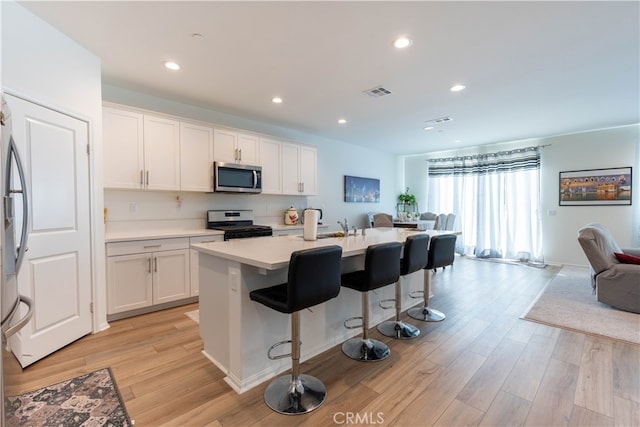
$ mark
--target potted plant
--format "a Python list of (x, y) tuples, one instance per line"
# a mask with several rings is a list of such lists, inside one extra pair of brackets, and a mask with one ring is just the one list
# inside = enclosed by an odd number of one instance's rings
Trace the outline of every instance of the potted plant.
[(405, 192), (400, 194), (398, 197), (399, 204), (398, 202), (397, 208), (398, 218), (403, 216), (411, 221), (411, 216), (416, 208), (417, 202), (415, 196), (409, 192), (409, 187), (407, 187)]
[(407, 187), (405, 193), (401, 193), (398, 197), (398, 199), (402, 204), (407, 205), (414, 205), (416, 204), (416, 200), (415, 195), (409, 193), (409, 187)]

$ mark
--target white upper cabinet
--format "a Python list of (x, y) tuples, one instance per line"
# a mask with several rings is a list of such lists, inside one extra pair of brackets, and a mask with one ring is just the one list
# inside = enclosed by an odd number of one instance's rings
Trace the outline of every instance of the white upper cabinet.
[(208, 192), (213, 191), (213, 128), (180, 122), (180, 165), (181, 177), (180, 182), (182, 191), (195, 191)]
[(179, 121), (145, 115), (139, 113), (103, 107), (104, 186), (108, 188), (139, 189), (168, 190), (180, 190), (180, 154)]
[(257, 136), (219, 129), (214, 129), (214, 161), (223, 162), (239, 163), (255, 165), (259, 164), (259, 139)]
[(180, 190), (180, 144), (179, 121), (144, 115), (144, 147), (145, 169), (145, 185), (148, 190)]
[(312, 147), (305, 146), (287, 143), (282, 143), (282, 194), (301, 195), (315, 195), (317, 192), (317, 149)]
[(280, 141), (246, 132), (216, 128), (205, 123), (199, 124), (182, 121), (177, 117), (148, 114), (124, 107), (120, 110), (115, 104), (103, 107), (104, 157), (104, 188), (110, 188), (209, 192), (213, 191), (213, 162), (226, 162), (262, 166), (262, 194), (317, 195), (317, 151), (315, 147)]
[(282, 142), (271, 140), (264, 138), (260, 138), (260, 165), (262, 168), (262, 194), (282, 194), (282, 174), (281, 151)]
[(108, 188), (138, 189), (143, 188), (143, 182), (141, 174), (144, 170), (143, 119), (143, 114), (103, 107), (103, 146), (104, 186)]

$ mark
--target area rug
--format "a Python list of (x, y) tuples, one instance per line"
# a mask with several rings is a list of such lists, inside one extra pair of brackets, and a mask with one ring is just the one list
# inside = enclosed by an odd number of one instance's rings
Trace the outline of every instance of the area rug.
[(195, 311), (186, 312), (185, 315), (194, 321), (194, 322), (199, 323), (199, 310), (193, 310)]
[(537, 300), (532, 304), (522, 317), (528, 320), (574, 331), (607, 337), (640, 345), (640, 315), (615, 309), (610, 306), (597, 301), (596, 297), (592, 292), (589, 269), (584, 267), (563, 266), (556, 276), (548, 283), (538, 296)]
[(6, 426), (63, 426), (67, 427), (86, 426), (98, 426), (131, 427), (133, 423), (128, 415), (110, 368), (106, 368), (91, 373), (82, 375), (50, 386), (16, 396), (6, 397), (5, 402)]

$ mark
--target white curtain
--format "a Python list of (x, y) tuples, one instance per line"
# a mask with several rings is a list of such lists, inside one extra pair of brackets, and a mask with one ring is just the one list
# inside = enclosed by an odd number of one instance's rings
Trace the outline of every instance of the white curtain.
[(516, 150), (470, 156), (433, 159), (429, 161), (429, 206), (431, 211), (456, 214), (456, 229), (461, 230), (462, 234), (458, 239), (457, 248), (458, 252), (483, 257), (516, 259), (543, 262), (541, 226), (539, 215), (540, 197), (539, 184), (540, 156), (538, 146)]

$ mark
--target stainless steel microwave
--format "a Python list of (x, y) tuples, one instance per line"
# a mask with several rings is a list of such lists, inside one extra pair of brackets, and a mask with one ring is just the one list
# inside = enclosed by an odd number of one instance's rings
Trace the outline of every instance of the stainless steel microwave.
[(225, 162), (214, 162), (214, 172), (213, 176), (214, 182), (214, 192), (239, 193), (261, 193), (262, 189), (262, 167), (253, 165), (240, 164)]

